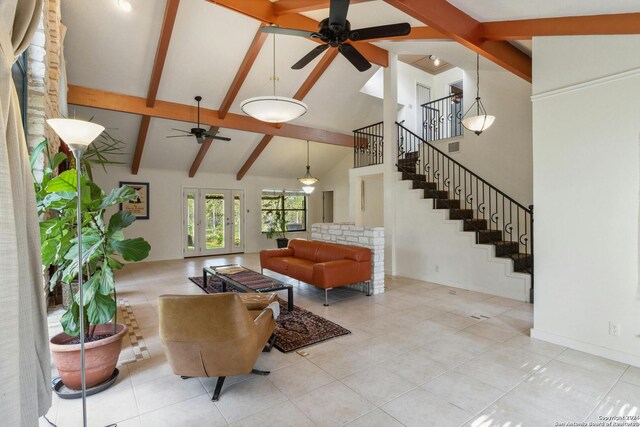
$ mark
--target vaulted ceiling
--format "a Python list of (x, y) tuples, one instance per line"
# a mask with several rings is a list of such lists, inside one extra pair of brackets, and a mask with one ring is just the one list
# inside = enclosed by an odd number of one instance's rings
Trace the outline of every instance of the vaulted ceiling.
[[(312, 139), (312, 166), (317, 175), (332, 168), (337, 159), (352, 154), (348, 146), (351, 130), (381, 120), (382, 108), (381, 100), (361, 93), (360, 89), (386, 60), (387, 51), (403, 54), (433, 54), (452, 64), (465, 67), (473, 63), (476, 51), (491, 60), (485, 67), (504, 69), (531, 81), (531, 60), (527, 53), (527, 40), (536, 35), (640, 33), (640, 1), (568, 0), (564, 1), (494, 0), (420, 0), (352, 1), (348, 16), (354, 28), (408, 21), (415, 30), (403, 41), (375, 41), (357, 46), (374, 65), (367, 72), (359, 73), (343, 57), (330, 50), (300, 71), (289, 67), (318, 44), (299, 37), (276, 36), (275, 59), (278, 95), (296, 97), (308, 104), (309, 112), (289, 125), (268, 126), (242, 115), (239, 105), (242, 99), (271, 93), (274, 58), (273, 36), (260, 36), (259, 26), (272, 23), (286, 27), (315, 29), (315, 22), (328, 16), (328, 0), (217, 0), (130, 0), (134, 10), (126, 14), (116, 6), (116, 0), (65, 0), (62, 4), (63, 23), (68, 27), (65, 43), (71, 114), (86, 118), (93, 116), (127, 144), (126, 162), (134, 173), (143, 168), (166, 168), (183, 170), (191, 176), (201, 171), (265, 176), (298, 176), (305, 159), (305, 139)], [(194, 95), (203, 96), (203, 124), (219, 127), (222, 134), (233, 141), (208, 141), (200, 147), (192, 138), (167, 139), (173, 128), (189, 129), (195, 121)], [(528, 18), (523, 22), (493, 22)], [(517, 49), (512, 41), (523, 40)], [(548, 18), (583, 16), (587, 18)]]

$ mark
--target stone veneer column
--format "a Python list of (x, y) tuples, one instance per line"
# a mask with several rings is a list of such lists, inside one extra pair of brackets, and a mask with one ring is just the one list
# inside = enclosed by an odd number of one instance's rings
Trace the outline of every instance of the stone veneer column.
[[(318, 223), (312, 225), (312, 231), (311, 236), (312, 240), (326, 241), (326, 242), (365, 247), (371, 249), (372, 255), (372, 267), (371, 294), (377, 294), (383, 293), (385, 289), (384, 253), (385, 247), (384, 227), (368, 227), (356, 226), (352, 223)], [(364, 284), (349, 285), (363, 290)]]

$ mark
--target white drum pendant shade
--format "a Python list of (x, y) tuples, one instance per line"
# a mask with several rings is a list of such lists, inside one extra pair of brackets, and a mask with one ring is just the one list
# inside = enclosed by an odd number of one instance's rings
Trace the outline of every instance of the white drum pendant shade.
[(301, 101), (291, 98), (276, 96), (260, 96), (244, 100), (241, 104), (241, 108), (244, 113), (258, 120), (271, 123), (282, 123), (291, 121), (301, 116), (307, 112), (307, 106)]

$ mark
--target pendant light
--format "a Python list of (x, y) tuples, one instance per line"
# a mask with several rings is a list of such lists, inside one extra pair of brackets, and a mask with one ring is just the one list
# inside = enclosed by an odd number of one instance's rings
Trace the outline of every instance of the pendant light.
[[(462, 125), (467, 129), (474, 132), (476, 135), (480, 135), (485, 130), (491, 126), (495, 120), (495, 116), (488, 115), (481, 101), (479, 93), (480, 78), (479, 75), (479, 54), (477, 54), (477, 65), (476, 69), (477, 73), (477, 88), (475, 101), (464, 114), (462, 118)], [(475, 104), (476, 108), (476, 115), (467, 117), (467, 115), (473, 108)]]
[(273, 76), (270, 78), (273, 82), (273, 95), (253, 97), (242, 101), (241, 108), (244, 113), (258, 120), (270, 123), (282, 123), (291, 121), (301, 116), (307, 112), (307, 106), (302, 102), (292, 98), (276, 96), (276, 82), (277, 80), (275, 67), (276, 61), (275, 55), (276, 45), (276, 37), (274, 33), (273, 40)]
[(307, 159), (306, 172), (304, 176), (297, 180), (303, 184), (302, 190), (307, 194), (313, 193), (314, 189), (313, 184), (317, 183), (319, 178), (314, 177), (310, 174), (309, 155), (309, 142), (307, 139)]

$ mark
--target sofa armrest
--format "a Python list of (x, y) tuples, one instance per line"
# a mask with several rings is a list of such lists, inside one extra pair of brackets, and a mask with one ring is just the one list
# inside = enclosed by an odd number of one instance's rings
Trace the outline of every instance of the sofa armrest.
[(280, 249), (264, 250), (260, 251), (260, 259), (261, 267), (265, 268), (265, 266), (270, 258), (279, 257), (293, 257), (294, 253), (293, 249), (289, 248), (283, 248), (285, 249)]
[(313, 269), (313, 284), (319, 287), (326, 288), (330, 288), (369, 279), (361, 279), (360, 263), (350, 259), (343, 260), (337, 260), (314, 264)]

